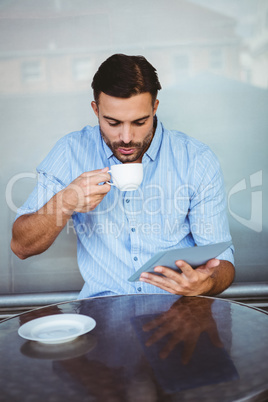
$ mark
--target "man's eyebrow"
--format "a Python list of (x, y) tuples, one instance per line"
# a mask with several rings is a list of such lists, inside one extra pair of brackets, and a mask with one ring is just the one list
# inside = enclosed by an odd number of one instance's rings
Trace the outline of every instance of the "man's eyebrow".
[(102, 117), (108, 120), (112, 120), (116, 122), (120, 123), (120, 120), (118, 120), (112, 117), (108, 116), (103, 115), (105, 116)]
[[(150, 116), (151, 115), (147, 115), (145, 116), (144, 116), (132, 121), (132, 123), (134, 123), (144, 120), (148, 119)], [(121, 121), (112, 117), (104, 115), (103, 118), (107, 119), (108, 120), (113, 120), (114, 122), (121, 123)]]
[(148, 119), (150, 116), (151, 115), (148, 115), (144, 116), (133, 121), (135, 124), (135, 122), (139, 122), (139, 121)]

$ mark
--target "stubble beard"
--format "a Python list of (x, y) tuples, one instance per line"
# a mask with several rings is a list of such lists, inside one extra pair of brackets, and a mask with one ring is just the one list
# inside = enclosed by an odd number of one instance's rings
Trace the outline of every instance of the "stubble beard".
[[(138, 159), (142, 157), (145, 152), (146, 152), (150, 145), (154, 135), (155, 129), (153, 126), (142, 142), (136, 142), (136, 143), (132, 141), (127, 144), (121, 141), (122, 142), (111, 142), (100, 127), (100, 132), (103, 139), (107, 146), (110, 148), (114, 155), (120, 162), (125, 163), (129, 163), (137, 161)], [(118, 150), (118, 148), (124, 148), (135, 149), (134, 153), (130, 155), (125, 155), (121, 154)]]

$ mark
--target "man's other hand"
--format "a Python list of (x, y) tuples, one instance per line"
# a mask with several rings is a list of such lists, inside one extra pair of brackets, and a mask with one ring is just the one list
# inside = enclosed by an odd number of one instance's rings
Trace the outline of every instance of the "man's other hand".
[(173, 294), (178, 294), (186, 296), (207, 295), (218, 294), (228, 287), (231, 283), (234, 277), (234, 267), (230, 262), (216, 259), (211, 259), (205, 264), (194, 269), (184, 261), (180, 260), (176, 261), (176, 264), (179, 269), (178, 271), (164, 266), (156, 266), (154, 269), (155, 272), (163, 275), (156, 275), (152, 273), (144, 272), (140, 275), (140, 280), (158, 287)]

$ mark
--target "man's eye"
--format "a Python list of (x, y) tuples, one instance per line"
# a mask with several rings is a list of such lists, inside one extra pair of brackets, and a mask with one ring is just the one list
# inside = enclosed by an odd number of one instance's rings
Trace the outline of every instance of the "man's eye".
[(117, 126), (121, 123), (117, 122), (113, 123), (109, 122), (108, 123), (109, 125), (113, 127)]
[(135, 122), (135, 125), (140, 126), (144, 125), (146, 123), (144, 122)]

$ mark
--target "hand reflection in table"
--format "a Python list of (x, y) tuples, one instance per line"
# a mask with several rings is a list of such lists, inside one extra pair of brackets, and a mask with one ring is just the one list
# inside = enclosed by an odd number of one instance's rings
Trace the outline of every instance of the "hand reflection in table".
[(143, 330), (146, 332), (154, 330), (154, 332), (146, 342), (146, 346), (150, 346), (169, 335), (165, 345), (158, 356), (163, 359), (167, 358), (174, 349), (179, 343), (183, 342), (183, 349), (181, 358), (181, 362), (185, 365), (189, 363), (201, 334), (206, 331), (213, 345), (219, 348), (224, 347), (219, 336), (217, 326), (213, 318), (211, 308), (213, 300), (209, 299), (199, 299), (192, 297), (182, 297), (175, 302), (168, 311), (161, 314), (158, 317), (143, 325)]
[[(220, 338), (215, 320), (212, 311), (214, 300), (208, 298), (180, 297), (167, 311), (160, 314), (153, 314), (137, 317), (133, 320), (133, 325), (142, 345), (146, 357), (152, 366), (156, 378), (162, 389), (170, 393), (195, 388), (201, 386), (219, 383), (238, 379), (238, 374), (232, 361)], [(225, 321), (229, 314), (225, 310)], [(227, 324), (226, 332), (231, 329)]]

